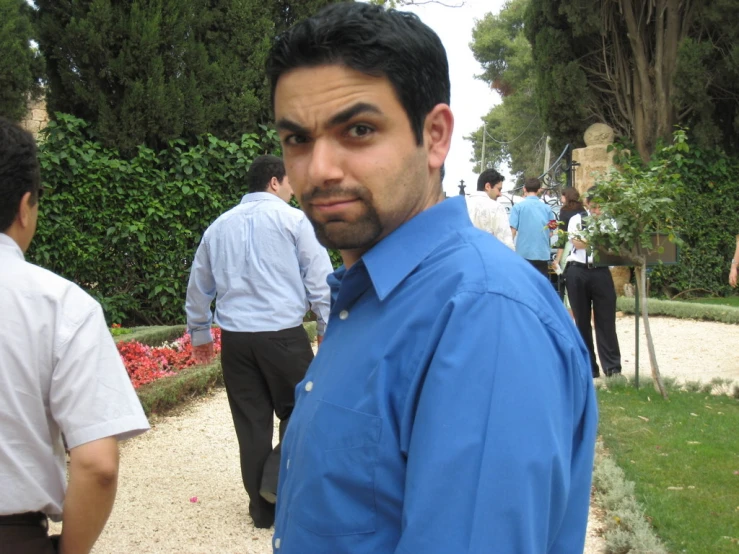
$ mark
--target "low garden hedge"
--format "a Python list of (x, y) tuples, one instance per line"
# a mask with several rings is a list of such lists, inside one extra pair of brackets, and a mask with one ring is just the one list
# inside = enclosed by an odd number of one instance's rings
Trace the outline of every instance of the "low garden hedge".
[[(666, 300), (648, 299), (648, 311), (650, 316), (665, 316), (684, 319), (706, 320), (730, 324), (739, 324), (739, 308), (728, 306)], [(634, 314), (634, 298), (618, 297), (617, 302), (617, 309), (625, 313)]]

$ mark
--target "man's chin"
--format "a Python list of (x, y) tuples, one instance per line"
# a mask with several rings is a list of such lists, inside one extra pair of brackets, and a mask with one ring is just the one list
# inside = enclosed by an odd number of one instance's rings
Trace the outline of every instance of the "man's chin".
[(321, 224), (314, 222), (316, 235), (320, 243), (325, 247), (330, 249), (347, 250), (367, 249), (375, 243), (381, 232), (381, 229), (373, 225), (362, 225), (356, 222), (336, 221), (329, 221)]

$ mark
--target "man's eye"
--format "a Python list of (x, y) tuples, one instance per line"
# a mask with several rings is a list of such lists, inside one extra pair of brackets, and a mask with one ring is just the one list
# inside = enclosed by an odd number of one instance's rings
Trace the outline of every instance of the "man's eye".
[(295, 145), (304, 144), (308, 142), (307, 136), (294, 134), (287, 136), (284, 140), (284, 144), (293, 146)]
[(357, 138), (366, 136), (372, 133), (373, 129), (368, 126), (360, 124), (356, 124), (349, 128), (348, 133), (349, 137)]

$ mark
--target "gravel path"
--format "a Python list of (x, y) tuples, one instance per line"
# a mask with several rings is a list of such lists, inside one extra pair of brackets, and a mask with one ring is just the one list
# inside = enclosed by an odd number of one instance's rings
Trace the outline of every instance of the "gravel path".
[[(255, 529), (248, 515), (247, 500), (241, 481), (236, 439), (224, 389), (218, 389), (209, 395), (193, 402), (179, 413), (156, 420), (151, 431), (122, 445), (120, 484), (114, 511), (103, 534), (94, 549), (94, 554), (110, 554), (123, 552), (150, 553), (216, 553), (271, 554), (271, 531)], [(681, 379), (710, 381), (715, 376), (727, 377), (739, 382), (739, 357), (734, 353), (739, 342), (739, 326), (653, 317), (652, 328), (663, 375)], [(634, 317), (620, 317), (617, 323), (625, 374), (633, 374), (634, 358)], [(585, 554), (601, 554), (606, 550), (598, 532), (602, 513), (592, 507)], [(649, 373), (646, 344), (641, 345), (640, 373), (646, 377)]]

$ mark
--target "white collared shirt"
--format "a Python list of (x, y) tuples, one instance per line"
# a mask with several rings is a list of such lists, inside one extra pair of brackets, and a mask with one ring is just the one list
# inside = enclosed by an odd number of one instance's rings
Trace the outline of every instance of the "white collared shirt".
[(593, 262), (593, 255), (587, 256), (587, 250), (574, 247), (573, 239), (579, 240), (583, 240), (581, 232), (583, 228), (582, 215), (580, 214), (574, 214), (569, 221), (567, 230), (570, 243), (572, 243), (572, 248), (567, 258), (567, 262), (591, 263)]
[(147, 431), (149, 425), (106, 324), (100, 305), (77, 285), (53, 273), (25, 261), (21, 249), (7, 234), (0, 234), (0, 389), (0, 516), (39, 510), (57, 522), (61, 518), (66, 486), (65, 453), (62, 438), (63, 433), (70, 449), (104, 437), (128, 438)]
[(515, 249), (508, 216), (503, 206), (497, 202), (491, 199), (485, 191), (473, 191), (466, 199), (468, 212), (473, 225), (477, 228), (492, 234), (512, 250)]

